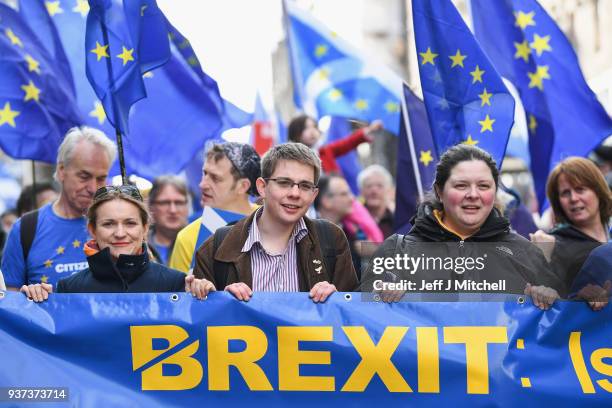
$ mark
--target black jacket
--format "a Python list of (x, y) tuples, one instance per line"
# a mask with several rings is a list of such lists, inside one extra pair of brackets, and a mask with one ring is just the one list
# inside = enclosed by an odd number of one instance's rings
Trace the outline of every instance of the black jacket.
[(563, 290), (566, 292), (572, 287), (573, 282), (592, 250), (603, 244), (602, 243), (583, 233), (579, 230), (571, 225), (567, 224), (560, 224), (549, 233), (555, 237), (555, 243), (551, 258), (551, 269), (559, 278), (562, 282), (564, 286)]
[(57, 285), (56, 292), (61, 293), (138, 293), (171, 292), (185, 292), (185, 274), (181, 272), (168, 268), (163, 265), (150, 261), (145, 247), (141, 255), (120, 255), (115, 265), (111, 258), (110, 250), (106, 248), (87, 258), (89, 268), (81, 271), (67, 278), (60, 280)]
[[(421, 287), (421, 281), (432, 282), (436, 280), (443, 280), (446, 289), (446, 281), (451, 280), (450, 290), (438, 290), (434, 292), (488, 292), (518, 294), (523, 294), (526, 284), (543, 285), (560, 290), (560, 282), (550, 270), (547, 262), (540, 250), (523, 237), (510, 231), (509, 221), (497, 210), (493, 210), (477, 233), (464, 240), (442, 227), (435, 218), (432, 206), (426, 203), (420, 205), (416, 215), (412, 222), (414, 226), (407, 235), (393, 235), (387, 239), (374, 255), (367, 272), (368, 279), (375, 278), (373, 267), (375, 257), (394, 257), (398, 254), (407, 254), (411, 258), (422, 258), (421, 266), (417, 271), (406, 271), (406, 264), (402, 265), (402, 269), (390, 272), (393, 280), (404, 279), (413, 281), (417, 284), (415, 292)], [(504, 281), (504, 287), (496, 290), (474, 290), (464, 284), (486, 281), (490, 283)]]

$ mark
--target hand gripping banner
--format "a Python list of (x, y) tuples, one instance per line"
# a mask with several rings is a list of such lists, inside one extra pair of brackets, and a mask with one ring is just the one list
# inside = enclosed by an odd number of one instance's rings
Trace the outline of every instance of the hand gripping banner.
[(142, 294), (52, 295), (48, 301), (37, 305), (18, 293), (7, 293), (0, 297), (0, 407), (7, 401), (17, 407), (38, 395), (42, 406), (109, 407), (140, 406), (234, 406), (241, 405), (274, 407), (373, 406), (505, 406), (610, 406), (612, 402), (612, 307), (594, 312), (583, 302), (558, 302), (548, 311), (542, 311), (520, 296), (503, 301), (477, 302), (406, 302), (391, 304), (365, 301), (360, 294), (335, 293), (325, 304), (315, 304), (304, 294), (256, 293), (248, 303), (237, 301), (226, 293), (214, 293), (201, 302), (186, 294)]

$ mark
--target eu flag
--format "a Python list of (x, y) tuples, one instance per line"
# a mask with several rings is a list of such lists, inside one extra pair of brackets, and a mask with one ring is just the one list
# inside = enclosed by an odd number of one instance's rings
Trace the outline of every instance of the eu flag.
[(490, 153), (500, 167), (504, 156), (508, 138), (514, 119), (514, 100), (502, 80), (453, 5), (449, 0), (412, 0), (413, 18), (421, 84), (432, 132), (438, 153), (442, 154), (446, 149), (460, 143), (476, 145)]
[[(204, 73), (189, 41), (168, 23), (166, 37), (171, 39), (171, 59), (156, 71), (148, 71), (143, 76), (148, 96), (134, 105), (130, 112), (130, 134), (123, 139), (127, 171), (149, 179), (165, 173), (179, 173), (205, 144), (207, 140), (217, 135), (222, 123), (225, 107), (216, 82)], [(73, 72), (79, 110), (82, 114), (84, 123), (104, 130), (107, 135), (112, 135), (115, 131), (109, 124), (103, 107), (88, 81), (85, 73), (86, 53), (83, 49), (83, 41), (89, 6), (87, 0), (62, 0), (45, 3), (38, 0), (19, 0), (20, 12), (31, 26), (36, 26), (36, 32), (51, 32), (56, 29), (70, 64), (67, 68)], [(110, 174), (118, 174), (118, 169), (115, 165)]]
[(107, 0), (89, 0), (90, 10), (87, 19), (85, 41), (87, 60), (86, 69), (87, 77), (104, 107), (107, 117), (112, 124), (124, 134), (128, 133), (128, 118), (130, 107), (137, 101), (147, 96), (142, 75), (165, 63), (170, 56), (166, 19), (154, 0), (125, 0), (118, 2)]
[(399, 112), (399, 103), (401, 91), (401, 79), (386, 67), (377, 64), (365, 58), (353, 47), (343, 41), (333, 32), (291, 2), (285, 0), (284, 4), (287, 16), (288, 42), (294, 85), (295, 104), (308, 114), (318, 118), (327, 115), (354, 118), (369, 122), (378, 119), (382, 120), (385, 128), (391, 132), (398, 134)]
[(546, 201), (545, 188), (548, 173), (558, 162), (569, 156), (585, 156), (606, 137), (612, 134), (612, 120), (598, 101), (584, 79), (576, 56), (568, 40), (553, 20), (535, 0), (472, 0), (472, 11), (475, 34), (503, 77), (509, 79), (519, 91), (525, 110), (529, 131), (529, 148), (531, 156), (531, 167), (538, 200), (542, 209)]
[(76, 109), (74, 90), (69, 73), (56, 63), (56, 57), (50, 54), (37, 35), (28, 25), (21, 15), (4, 4), (0, 4), (0, 147), (11, 157), (22, 159), (29, 159), (54, 162), (57, 150), (66, 131), (71, 127), (80, 124), (81, 117)]
[(406, 234), (411, 229), (410, 220), (416, 213), (418, 205), (425, 195), (432, 187), (435, 176), (435, 168), (438, 161), (438, 156), (430, 128), (425, 105), (411, 90), (405, 83), (403, 89), (402, 109), (398, 147), (396, 193), (396, 206), (394, 224), (395, 231)]
[[(356, 150), (352, 150), (337, 158), (337, 160), (343, 175), (350, 187), (353, 193), (357, 196), (360, 194), (357, 178), (362, 169)], [(349, 120), (345, 118), (336, 116), (331, 118), (330, 126), (327, 133), (327, 137), (325, 143), (332, 143), (348, 136), (353, 132)]]

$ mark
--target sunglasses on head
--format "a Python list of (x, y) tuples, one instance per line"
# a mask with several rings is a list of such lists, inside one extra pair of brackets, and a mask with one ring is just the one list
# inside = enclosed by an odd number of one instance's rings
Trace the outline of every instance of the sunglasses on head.
[(127, 195), (139, 201), (144, 201), (138, 189), (135, 185), (122, 185), (120, 186), (105, 186), (100, 188), (95, 192), (94, 197), (94, 201), (98, 199), (102, 198), (109, 194), (113, 192), (119, 192), (123, 194)]

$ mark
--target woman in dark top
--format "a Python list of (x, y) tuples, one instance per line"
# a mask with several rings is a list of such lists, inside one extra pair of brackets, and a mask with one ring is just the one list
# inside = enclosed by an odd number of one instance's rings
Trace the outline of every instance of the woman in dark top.
[(562, 294), (567, 294), (578, 272), (592, 250), (609, 240), (609, 220), (612, 213), (612, 196), (609, 188), (603, 176), (596, 166), (589, 160), (578, 157), (570, 157), (558, 164), (549, 175), (547, 183), (547, 197), (550, 202), (556, 224), (549, 234), (539, 231), (531, 236), (532, 241), (538, 244), (550, 260), (552, 270), (562, 281), (564, 285)]
[[(93, 238), (83, 246), (87, 256), (88, 268), (58, 282), (56, 293), (105, 293), (174, 292), (188, 291), (200, 299), (204, 299), (210, 290), (215, 290), (212, 283), (204, 279), (195, 279), (193, 275), (187, 276), (181, 272), (166, 267), (150, 260), (145, 239), (148, 232), (149, 216), (137, 187), (129, 186), (106, 186), (95, 192), (93, 204), (88, 211), (88, 230)], [(41, 283), (21, 287), (21, 291), (36, 302), (46, 300), (52, 291), (52, 285)]]
[[(524, 238), (510, 231), (509, 222), (495, 206), (499, 175), (495, 162), (487, 152), (474, 146), (460, 145), (452, 148), (443, 154), (437, 166), (433, 192), (428, 199), (419, 206), (417, 215), (412, 221), (413, 227), (407, 235), (394, 235), (388, 238), (372, 257), (366, 280), (382, 278), (389, 282), (409, 281), (412, 287), (403, 291), (446, 293), (468, 292), (525, 294), (532, 295), (535, 305), (546, 310), (558, 296), (556, 289), (559, 285), (558, 279), (548, 270), (546, 261), (540, 250)], [(396, 259), (399, 255), (400, 259), (405, 255), (414, 260), (421, 262), (419, 266), (402, 264), (393, 271), (380, 269), (381, 260)], [(379, 291), (380, 287), (373, 285), (363, 289)], [(395, 293), (386, 299), (397, 300), (399, 293)]]

